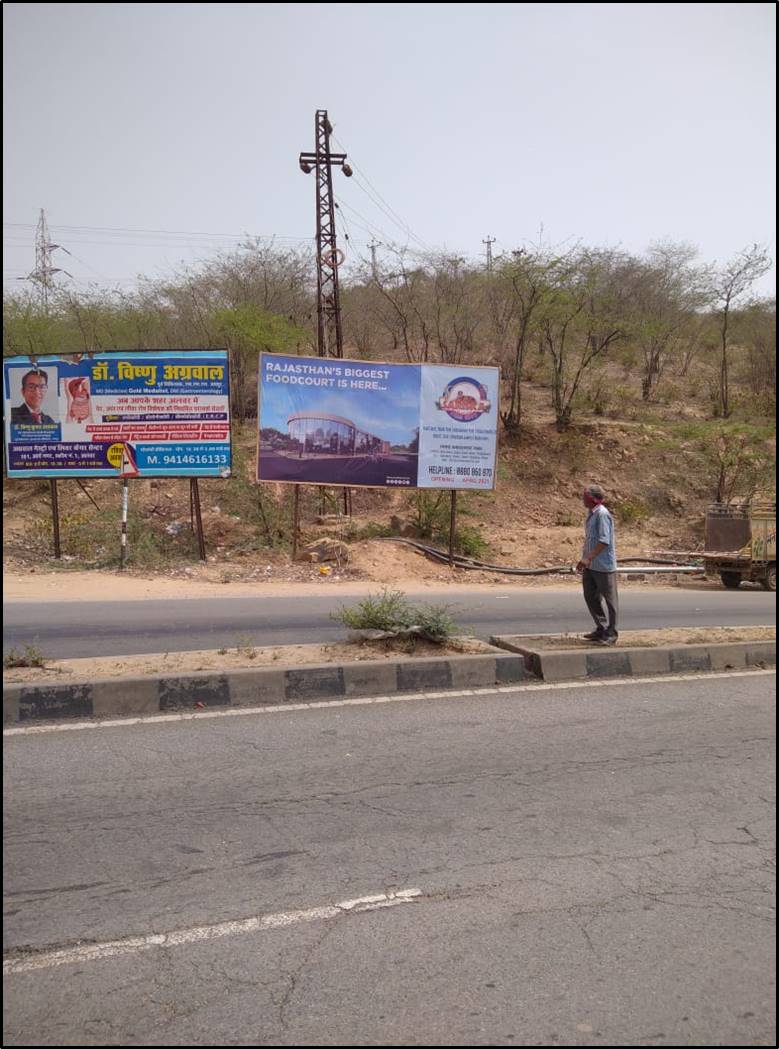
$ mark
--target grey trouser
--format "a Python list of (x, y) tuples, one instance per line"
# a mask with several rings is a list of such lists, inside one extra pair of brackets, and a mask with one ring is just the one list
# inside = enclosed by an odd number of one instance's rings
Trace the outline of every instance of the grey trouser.
[(589, 611), (599, 632), (617, 637), (618, 600), (617, 581), (617, 572), (602, 572), (585, 569), (582, 576), (584, 597)]

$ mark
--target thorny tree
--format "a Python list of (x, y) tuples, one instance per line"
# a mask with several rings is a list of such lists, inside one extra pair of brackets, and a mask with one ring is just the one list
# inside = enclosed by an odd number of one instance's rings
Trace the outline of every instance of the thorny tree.
[(564, 432), (571, 424), (574, 401), (585, 372), (626, 334), (625, 315), (625, 284), (621, 279), (625, 258), (618, 253), (609, 251), (577, 251), (571, 254), (556, 267), (554, 287), (542, 323), (543, 343), (550, 356), (552, 367), (553, 402), (557, 429)]
[(721, 350), (719, 388), (719, 411), (723, 418), (731, 417), (732, 409), (730, 396), (729, 351), (729, 330), (731, 310), (741, 297), (750, 289), (754, 282), (767, 272), (772, 263), (764, 247), (756, 244), (749, 248), (745, 248), (721, 269), (713, 273), (712, 295), (719, 312), (719, 325)]

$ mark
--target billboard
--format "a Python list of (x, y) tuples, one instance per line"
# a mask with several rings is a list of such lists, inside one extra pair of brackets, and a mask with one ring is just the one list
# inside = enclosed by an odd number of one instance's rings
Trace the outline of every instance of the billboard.
[(226, 350), (199, 351), (151, 351), (35, 358), (15, 357), (3, 361), (5, 446), (7, 471), (9, 477), (87, 477), (230, 476), (231, 468), (229, 376)]
[(486, 367), (399, 364), (329, 358), (260, 354), (259, 402), (258, 480), (354, 486), (487, 490), (494, 488), (499, 386), (499, 369)]

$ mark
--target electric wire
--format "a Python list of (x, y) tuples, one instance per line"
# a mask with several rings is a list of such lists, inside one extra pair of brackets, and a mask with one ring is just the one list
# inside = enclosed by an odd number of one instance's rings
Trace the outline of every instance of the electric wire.
[[(354, 161), (352, 153), (347, 150), (345, 145), (333, 134), (333, 138), (342, 149), (349, 154), (349, 162), (355, 172), (359, 172), (361, 180), (354, 175), (353, 176), (357, 185), (388, 218), (403, 231), (406, 236), (415, 241), (425, 252), (430, 252), (431, 248), (418, 236), (398, 213), (386, 200), (373, 184), (365, 171)], [(361, 184), (363, 179), (369, 188)]]

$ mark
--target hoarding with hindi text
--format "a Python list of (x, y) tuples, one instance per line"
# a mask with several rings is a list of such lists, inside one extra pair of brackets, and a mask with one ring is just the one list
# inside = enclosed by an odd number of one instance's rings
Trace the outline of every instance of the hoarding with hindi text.
[(31, 358), (15, 357), (3, 361), (6, 466), (9, 477), (89, 477), (230, 476), (232, 465), (228, 358), (225, 350), (197, 351), (146, 351)]

